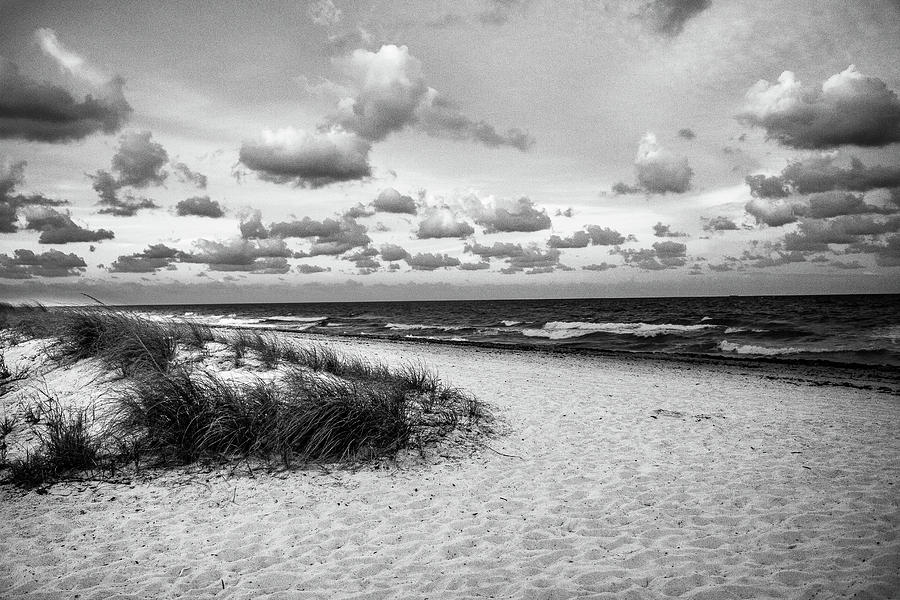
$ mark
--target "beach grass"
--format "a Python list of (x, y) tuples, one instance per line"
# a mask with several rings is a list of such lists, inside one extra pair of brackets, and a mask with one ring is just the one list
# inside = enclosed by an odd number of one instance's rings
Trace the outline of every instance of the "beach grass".
[[(110, 469), (126, 464), (186, 465), (198, 461), (223, 463), (251, 459), (288, 468), (309, 463), (351, 463), (392, 456), (405, 449), (423, 449), (456, 430), (471, 431), (474, 425), (486, 422), (490, 416), (476, 397), (442, 383), (437, 373), (422, 363), (406, 361), (397, 366), (347, 353), (325, 344), (298, 345), (280, 336), (249, 330), (218, 330), (190, 321), (146, 318), (131, 312), (103, 307), (48, 309), (29, 308), (17, 318), (4, 321), (22, 336), (53, 339), (48, 345), (51, 360), (67, 365), (89, 358), (98, 359), (101, 367), (118, 374), (125, 384), (115, 395), (108, 427), (98, 430), (87, 411), (62, 407), (54, 398), (22, 407), (21, 420), (35, 431), (38, 442), (21, 457), (4, 463), (8, 481), (24, 487), (43, 486), (75, 474)], [(230, 378), (216, 372), (222, 363), (203, 362), (214, 351), (244, 371), (244, 377)], [(183, 350), (199, 350), (185, 360)]]

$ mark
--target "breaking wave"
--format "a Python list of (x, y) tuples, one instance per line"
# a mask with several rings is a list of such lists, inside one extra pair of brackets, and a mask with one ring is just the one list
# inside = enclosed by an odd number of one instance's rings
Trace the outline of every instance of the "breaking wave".
[(630, 335), (645, 338), (650, 338), (663, 335), (678, 334), (716, 328), (716, 325), (689, 325), (634, 323), (622, 323), (616, 322), (604, 323), (554, 321), (547, 323), (540, 329), (526, 329), (522, 331), (523, 335), (530, 337), (542, 337), (554, 340), (574, 338), (599, 333), (604, 333), (620, 335)]

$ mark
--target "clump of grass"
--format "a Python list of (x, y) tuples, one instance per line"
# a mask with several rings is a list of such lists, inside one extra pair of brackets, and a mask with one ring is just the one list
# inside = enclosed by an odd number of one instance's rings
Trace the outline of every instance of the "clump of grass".
[(201, 350), (204, 350), (207, 343), (216, 340), (216, 336), (209, 326), (192, 320), (185, 320), (177, 325), (175, 333), (178, 341), (189, 347)]
[(97, 356), (107, 367), (120, 370), (123, 375), (130, 375), (140, 371), (151, 370), (161, 372), (166, 369), (175, 356), (177, 340), (175, 329), (171, 323), (148, 320), (126, 312), (102, 308), (61, 309), (50, 313), (47, 319), (48, 332), (57, 338), (54, 350), (56, 358), (75, 361)]

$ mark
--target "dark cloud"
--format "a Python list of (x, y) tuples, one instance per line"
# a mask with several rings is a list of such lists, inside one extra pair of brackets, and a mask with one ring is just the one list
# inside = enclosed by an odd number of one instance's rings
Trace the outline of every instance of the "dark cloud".
[(212, 218), (220, 218), (224, 215), (224, 211), (218, 202), (210, 200), (209, 196), (198, 196), (179, 201), (176, 205), (176, 213), (180, 216), (200, 216)]
[(509, 146), (524, 152), (530, 149), (536, 141), (527, 133), (517, 128), (508, 129), (505, 133), (498, 132), (495, 127), (483, 121), (476, 121), (462, 114), (454, 104), (440, 98), (435, 98), (419, 110), (420, 128), (430, 135), (454, 139), (474, 141), (493, 148)]
[(108, 134), (114, 133), (120, 129), (129, 116), (132, 110), (122, 94), (124, 82), (121, 78), (115, 78), (100, 86), (97, 96), (88, 95), (81, 101), (76, 100), (70, 92), (61, 87), (34, 81), (21, 74), (17, 65), (0, 56), (0, 138), (59, 143), (79, 140), (99, 131)]
[(208, 266), (210, 271), (229, 272), (246, 272), (250, 274), (285, 274), (290, 271), (290, 266), (285, 257), (263, 257), (255, 259), (249, 263), (238, 263), (234, 264), (222, 263), (210, 263)]
[(379, 212), (395, 213), (416, 214), (417, 210), (416, 204), (412, 197), (407, 195), (401, 195), (395, 188), (388, 188), (381, 191), (379, 195), (375, 200), (373, 204), (375, 210)]
[(641, 140), (635, 164), (638, 186), (648, 193), (683, 193), (690, 189), (693, 173), (686, 158), (676, 156), (668, 152), (658, 144), (655, 135), (648, 132)]
[(179, 180), (185, 183), (189, 183), (200, 189), (206, 189), (208, 180), (205, 174), (193, 171), (183, 162), (173, 162), (171, 167)]
[(824, 149), (843, 145), (882, 146), (900, 141), (900, 100), (881, 79), (861, 74), (852, 64), (848, 69), (827, 79), (818, 90), (805, 87), (796, 79), (793, 72), (785, 70), (774, 84), (761, 80), (747, 91), (745, 108), (738, 118), (745, 123), (765, 129), (768, 137), (788, 146), (805, 149)]
[(611, 190), (614, 194), (619, 195), (624, 195), (635, 194), (643, 192), (643, 189), (639, 187), (633, 187), (628, 185), (623, 182), (618, 182), (612, 186)]
[(594, 245), (618, 245), (624, 243), (627, 238), (617, 231), (596, 225), (588, 225), (586, 228), (591, 241)]
[(475, 263), (461, 263), (458, 268), (461, 270), (470, 271), (487, 270), (491, 267), (489, 262), (482, 261)]
[(330, 268), (326, 268), (316, 265), (300, 264), (296, 266), (296, 272), (303, 274), (310, 274), (330, 271)]
[(553, 234), (548, 241), (548, 246), (552, 248), (586, 248), (591, 241), (591, 236), (585, 231), (576, 231), (571, 236), (564, 238)]
[(245, 209), (239, 215), (239, 230), (243, 239), (264, 239), (269, 237), (269, 233), (265, 226), (263, 225), (261, 211), (257, 209)]
[(374, 215), (374, 211), (367, 206), (360, 203), (358, 203), (344, 212), (342, 216), (355, 219), (369, 217)]
[(719, 231), (738, 230), (739, 228), (737, 224), (730, 218), (723, 216), (717, 216), (707, 220), (703, 227), (704, 230), (709, 231)]
[(696, 139), (696, 133), (692, 129), (688, 128), (683, 128), (678, 131), (678, 136), (684, 139), (691, 140)]
[(0, 201), (8, 200), (15, 189), (24, 183), (24, 173), (27, 162), (23, 160), (13, 162), (5, 161), (0, 164)]
[(405, 258), (406, 262), (415, 270), (423, 270), (432, 271), (440, 268), (458, 266), (461, 264), (459, 260), (444, 254), (422, 253)]
[(655, 237), (687, 237), (688, 234), (681, 232), (675, 232), (671, 231), (671, 226), (662, 224), (661, 222), (657, 222), (653, 227)]
[(406, 259), (409, 255), (408, 251), (398, 245), (390, 244), (381, 245), (380, 252), (381, 258), (386, 261), (397, 261)]
[(159, 207), (153, 200), (146, 198), (139, 198), (127, 193), (123, 199), (117, 199), (116, 202), (99, 210), (98, 214), (109, 214), (116, 216), (130, 217), (135, 215), (140, 209), (154, 209)]
[(522, 197), (513, 203), (501, 204), (494, 206), (474, 205), (470, 205), (470, 210), (474, 210), (475, 222), (484, 227), (486, 233), (503, 232), (532, 232), (551, 228), (551, 220), (544, 209), (538, 210), (533, 201), (526, 197)]
[(181, 256), (181, 252), (163, 244), (152, 244), (142, 252), (118, 257), (107, 269), (112, 272), (127, 273), (148, 273), (172, 267), (172, 263)]
[(582, 270), (595, 271), (604, 271), (615, 268), (618, 266), (604, 262), (603, 262), (599, 264), (590, 264), (582, 267)]
[(195, 248), (193, 252), (181, 254), (180, 261), (190, 263), (205, 263), (209, 265), (252, 265), (259, 258), (288, 258), (294, 255), (281, 239), (265, 239), (253, 241), (239, 239), (222, 242), (218, 241), (201, 239), (195, 243)]
[(508, 268), (520, 271), (527, 269), (539, 269), (549, 267), (555, 267), (559, 266), (560, 250), (553, 248), (545, 250), (533, 245), (522, 248), (522, 255), (512, 256), (507, 259)]
[(341, 230), (341, 222), (330, 218), (327, 218), (322, 221), (317, 221), (304, 216), (303, 219), (289, 222), (280, 222), (272, 223), (269, 228), (269, 234), (274, 237), (289, 238), (298, 238), (325, 237), (337, 235)]
[(786, 166), (780, 176), (766, 178), (760, 175), (752, 182), (748, 179), (752, 192), (759, 197), (781, 197), (789, 193), (806, 194), (836, 190), (864, 192), (873, 189), (900, 186), (900, 166), (879, 166), (866, 167), (858, 158), (852, 158), (850, 168), (843, 168), (835, 164), (834, 157), (814, 157), (802, 160), (795, 161)]
[(804, 211), (797, 202), (782, 199), (772, 200), (768, 200), (760, 198), (752, 198), (745, 206), (745, 210), (756, 219), (757, 224), (764, 224), (775, 227), (794, 222), (798, 219), (798, 212)]
[(642, 5), (638, 16), (651, 28), (657, 33), (669, 37), (675, 37), (682, 32), (687, 22), (709, 8), (712, 4), (711, 0), (655, 0)]
[(84, 228), (77, 224), (66, 214), (58, 212), (51, 208), (45, 208), (32, 212), (27, 227), (31, 229), (38, 229), (42, 232), (38, 241), (42, 244), (62, 244), (80, 242), (93, 242), (114, 238), (113, 232), (105, 229), (92, 230)]
[(756, 197), (746, 204), (745, 208), (748, 213), (755, 217), (757, 223), (764, 223), (770, 226), (779, 226), (797, 221), (800, 217), (827, 218), (845, 215), (868, 214), (882, 214), (896, 212), (891, 209), (883, 208), (865, 203), (862, 196), (836, 191), (811, 194), (808, 198), (780, 199), (769, 200)]
[(12, 258), (5, 254), (0, 254), (0, 278), (15, 279), (27, 279), (33, 276), (50, 277), (78, 276), (84, 271), (86, 264), (84, 260), (73, 253), (67, 254), (53, 249), (43, 253), (37, 254), (30, 250), (22, 249), (16, 249)]
[(309, 256), (324, 255), (335, 255), (344, 253), (354, 248), (367, 246), (371, 243), (371, 239), (367, 234), (366, 228), (352, 219), (343, 217), (338, 231), (317, 237), (309, 252)]
[(243, 143), (240, 149), (240, 162), (252, 170), (256, 171), (262, 179), (278, 183), (291, 183), (300, 187), (317, 188), (336, 183), (365, 179), (371, 175), (369, 160), (371, 142), (354, 133), (333, 129), (326, 131), (310, 133), (289, 128), (275, 132), (265, 131), (260, 140)]
[(491, 246), (482, 245), (476, 242), (472, 244), (466, 244), (464, 248), (465, 252), (476, 254), (483, 259), (520, 257), (524, 255), (524, 250), (520, 244), (496, 242)]
[(470, 224), (463, 220), (459, 220), (452, 210), (442, 206), (442, 208), (432, 208), (427, 210), (425, 218), (420, 222), (416, 234), (419, 239), (458, 237), (465, 237), (474, 233), (474, 229)]
[(824, 218), (847, 215), (884, 212), (884, 209), (864, 203), (863, 196), (833, 191), (814, 194), (807, 199), (808, 205), (807, 215), (814, 218)]
[(659, 270), (684, 266), (687, 262), (686, 253), (686, 244), (670, 241), (654, 242), (651, 248), (642, 248), (638, 250), (628, 249), (621, 249), (616, 253), (621, 254), (626, 264), (645, 270)]
[(167, 174), (163, 169), (168, 161), (168, 155), (165, 149), (160, 144), (153, 141), (151, 131), (128, 132), (121, 136), (118, 148), (112, 159), (112, 170), (118, 174), (117, 183), (119, 187), (129, 186), (137, 188), (142, 188), (152, 185), (160, 185), (165, 181)]
[(889, 237), (884, 246), (879, 248), (876, 254), (876, 264), (880, 266), (893, 267), (900, 266), (900, 234), (896, 234)]
[(0, 201), (0, 233), (13, 233), (17, 231), (17, 223), (18, 217), (15, 205), (9, 202), (4, 201)]
[(75, 226), (69, 215), (56, 210), (50, 207), (31, 207), (25, 211), (26, 229), (37, 231), (41, 231)]
[(564, 210), (557, 209), (554, 216), (559, 216), (566, 217), (570, 218), (574, 216), (575, 212), (573, 208), (571, 207)]

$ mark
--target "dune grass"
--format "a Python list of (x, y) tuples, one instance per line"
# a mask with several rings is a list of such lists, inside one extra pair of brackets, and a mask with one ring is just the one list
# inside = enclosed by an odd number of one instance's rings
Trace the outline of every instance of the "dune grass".
[[(217, 331), (190, 321), (150, 320), (126, 311), (103, 308), (53, 309), (31, 309), (12, 326), (27, 335), (53, 338), (52, 357), (67, 363), (90, 357), (126, 378), (126, 384), (114, 404), (113, 425), (105, 431), (92, 433), (87, 412), (64, 411), (54, 402), (24, 408), (23, 421), (38, 431), (39, 444), (23, 457), (7, 464), (7, 480), (25, 487), (48, 484), (77, 472), (116, 468), (124, 464), (185, 464), (197, 461), (225, 462), (254, 459), (289, 467), (314, 462), (345, 463), (392, 456), (404, 449), (423, 448), (456, 430), (468, 430), (490, 417), (476, 398), (443, 384), (435, 371), (418, 362), (405, 362), (398, 367), (341, 352), (325, 344), (299, 346), (282, 337), (250, 330)], [(247, 380), (224, 379), (204, 361), (216, 341), (237, 366), (263, 367), (269, 376)], [(179, 358), (179, 347), (201, 351), (190, 360)]]

